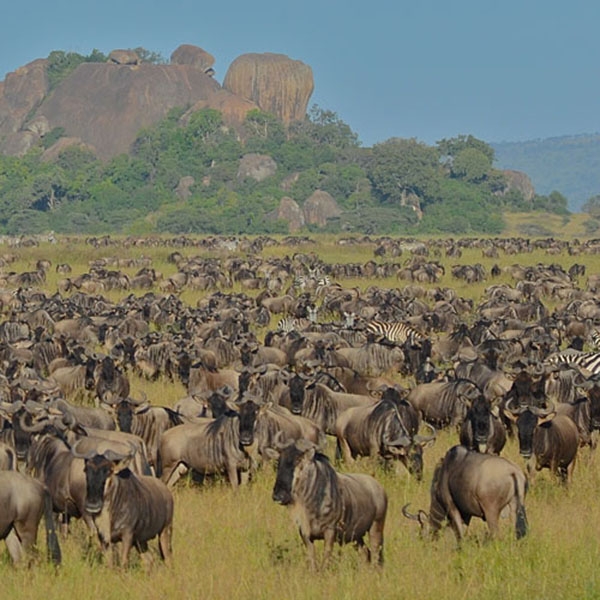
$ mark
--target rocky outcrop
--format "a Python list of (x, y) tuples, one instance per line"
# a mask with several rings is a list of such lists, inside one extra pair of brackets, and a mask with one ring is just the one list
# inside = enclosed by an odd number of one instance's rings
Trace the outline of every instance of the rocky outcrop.
[(214, 56), (202, 49), (196, 46), (188, 44), (182, 44), (171, 55), (171, 64), (190, 65), (197, 67), (204, 72), (212, 75), (214, 72), (213, 67), (215, 60)]
[(247, 178), (251, 178), (259, 182), (274, 175), (277, 169), (277, 164), (270, 156), (252, 153), (249, 153), (241, 158), (237, 174), (238, 180), (242, 180)]
[(134, 50), (122, 49), (118, 49), (111, 51), (108, 58), (108, 62), (119, 65), (138, 65), (142, 62), (138, 54)]
[(189, 199), (192, 195), (191, 188), (195, 183), (195, 178), (192, 176), (184, 176), (179, 180), (178, 184), (175, 189), (175, 193), (180, 200), (185, 201)]
[(5, 81), (0, 82), (0, 154), (22, 155), (40, 140), (45, 133), (59, 127), (64, 129), (65, 137), (79, 139), (82, 143), (94, 148), (99, 158), (107, 159), (121, 153), (128, 153), (140, 129), (154, 125), (174, 107), (191, 107), (182, 119), (183, 125), (192, 112), (205, 108), (213, 108), (221, 112), (225, 126), (237, 128), (242, 124), (248, 111), (259, 108), (277, 115), (286, 122), (304, 118), (308, 101), (313, 90), (312, 70), (307, 65), (278, 54), (246, 54), (235, 60), (227, 75), (230, 85), (222, 86), (212, 78), (214, 57), (203, 49), (189, 44), (178, 46), (171, 56), (171, 64), (155, 64), (142, 61), (136, 52), (131, 50), (113, 50), (106, 63), (82, 63), (50, 92), (47, 73), (47, 59), (36, 60), (7, 75)]
[(19, 132), (25, 124), (27, 117), (31, 115), (43, 100), (48, 91), (48, 78), (46, 72), (47, 60), (39, 59), (28, 64), (7, 75), (5, 81), (0, 83), (0, 139), (7, 135)]
[(305, 220), (303, 212), (299, 205), (291, 198), (286, 196), (281, 199), (275, 217), (280, 220), (285, 220), (288, 224), (290, 233), (297, 233), (305, 224)]
[(507, 186), (502, 194), (506, 193), (511, 190), (516, 190), (522, 194), (524, 199), (528, 202), (531, 202), (534, 198), (536, 194), (535, 189), (529, 177), (526, 173), (520, 171), (510, 170), (507, 169), (502, 171), (506, 180)]
[(257, 104), (261, 110), (274, 114), (285, 123), (303, 119), (306, 114), (308, 103), (314, 89), (314, 82), (311, 68), (300, 61), (291, 59), (285, 55), (269, 53), (249, 53), (236, 58), (230, 66), (224, 79), (223, 86), (233, 93), (248, 99)]
[(74, 146), (86, 151), (96, 154), (96, 151), (94, 147), (84, 143), (80, 138), (68, 137), (62, 137), (46, 150), (42, 153), (42, 161), (51, 162), (57, 159), (62, 152), (67, 148)]
[(327, 220), (341, 216), (342, 212), (335, 200), (329, 193), (321, 190), (316, 190), (305, 202), (303, 208), (304, 217), (307, 224), (312, 224), (322, 228), (327, 224)]

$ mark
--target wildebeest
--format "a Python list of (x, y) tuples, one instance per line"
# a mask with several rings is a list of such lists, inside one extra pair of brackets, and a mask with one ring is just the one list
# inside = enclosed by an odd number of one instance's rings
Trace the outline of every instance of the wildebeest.
[(448, 521), (460, 543), (472, 518), (477, 517), (486, 521), (491, 536), (496, 536), (499, 528), (499, 519), (505, 508), (509, 508), (512, 520), (515, 524), (516, 538), (521, 538), (526, 534), (528, 527), (524, 502), (527, 489), (527, 480), (521, 469), (509, 460), (498, 456), (469, 451), (463, 446), (453, 446), (436, 467), (431, 486), (431, 500), (429, 513), (421, 511), (416, 515), (411, 515), (407, 509), (408, 505), (403, 506), (403, 513), (406, 517), (418, 520), (423, 528), (429, 527), (435, 537), (444, 523)]
[(579, 444), (579, 436), (577, 427), (570, 417), (565, 415), (557, 414), (554, 405), (544, 409), (537, 407), (524, 406), (513, 408), (510, 402), (505, 408), (506, 416), (516, 423), (518, 434), (520, 455), (527, 460), (527, 467), (529, 475), (533, 478), (533, 472), (531, 460), (534, 456), (536, 470), (547, 468), (565, 484), (571, 481)]
[(238, 404), (239, 416), (240, 444), (245, 447), (251, 446), (256, 443), (258, 453), (262, 458), (267, 457), (267, 448), (275, 449), (274, 445), (278, 435), (283, 437), (285, 441), (289, 439), (296, 440), (304, 438), (312, 442), (321, 450), (325, 448), (326, 443), (325, 434), (315, 423), (301, 416), (292, 414), (289, 410), (282, 406), (276, 405), (271, 402), (263, 403), (246, 395)]
[(120, 560), (122, 566), (127, 566), (131, 547), (135, 546), (142, 555), (148, 551), (148, 541), (158, 536), (158, 543), (161, 557), (166, 563), (170, 562), (172, 551), (171, 545), (173, 513), (173, 497), (166, 485), (154, 477), (137, 475), (127, 468), (132, 455), (114, 452), (110, 448), (101, 453), (97, 450), (79, 454), (77, 443), (72, 450), (73, 454), (85, 462), (86, 499), (85, 504), (86, 511), (93, 516), (99, 539), (108, 564), (112, 566), (113, 559), (112, 552), (113, 545), (121, 541)]
[(159, 450), (159, 476), (169, 487), (173, 487), (179, 478), (190, 469), (202, 475), (226, 474), (232, 486), (236, 488), (250, 470), (251, 460), (240, 443), (239, 426), (239, 415), (233, 411), (228, 411), (218, 418), (196, 423), (178, 425), (164, 432), (161, 438)]
[(481, 395), (481, 391), (475, 383), (466, 379), (458, 379), (451, 381), (436, 381), (429, 383), (419, 384), (408, 393), (407, 399), (420, 414), (424, 420), (437, 427), (452, 426), (459, 426), (464, 419), (470, 403)]
[(61, 560), (61, 553), (52, 513), (52, 502), (46, 489), (42, 483), (29, 476), (16, 471), (0, 471), (0, 539), (4, 539), (12, 561), (16, 563), (22, 560), (27, 552), (36, 542), (38, 527), (43, 515), (45, 519), (46, 537), (49, 558), (55, 564), (59, 564)]
[(109, 399), (110, 405), (116, 416), (118, 426), (121, 431), (137, 435), (145, 442), (151, 464), (156, 470), (158, 450), (161, 435), (167, 430), (174, 426), (183, 424), (183, 420), (179, 414), (167, 407), (150, 405), (147, 401), (138, 402), (129, 397)]
[(398, 402), (386, 397), (375, 404), (366, 406), (351, 407), (341, 413), (336, 420), (335, 426), (338, 448), (346, 462), (352, 462), (356, 456), (379, 456), (386, 460), (395, 458), (401, 461), (410, 473), (420, 480), (423, 472), (423, 447), (435, 439), (435, 434), (430, 436), (416, 436), (400, 412), (402, 401), (406, 404), (405, 409), (415, 410), (408, 402), (399, 399)]
[(500, 454), (506, 442), (506, 430), (499, 416), (499, 410), (497, 406), (491, 406), (490, 402), (482, 394), (473, 400), (460, 427), (459, 436), (461, 444), (470, 450), (494, 454)]
[(10, 446), (0, 441), (0, 471), (5, 470), (17, 470), (17, 459), (15, 450)]
[[(387, 496), (383, 487), (371, 476), (364, 474), (337, 473), (326, 456), (318, 452), (313, 444), (304, 439), (280, 448), (276, 479), (272, 494), (273, 500), (283, 505), (291, 505), (298, 525), (301, 538), (308, 551), (308, 558), (313, 569), (317, 568), (314, 541), (324, 539), (323, 565), (328, 562), (335, 542), (341, 544), (353, 542), (364, 551), (367, 561), (373, 555), (379, 564), (383, 564), (383, 537), (387, 506)], [(364, 545), (364, 536), (368, 531), (370, 548)]]

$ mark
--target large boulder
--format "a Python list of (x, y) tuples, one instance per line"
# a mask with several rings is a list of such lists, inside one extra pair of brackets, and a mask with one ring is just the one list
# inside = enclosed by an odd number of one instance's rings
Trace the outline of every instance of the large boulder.
[(190, 117), (193, 113), (206, 108), (211, 108), (220, 111), (226, 124), (235, 127), (239, 127), (244, 121), (247, 113), (258, 108), (256, 104), (246, 99), (236, 95), (225, 89), (221, 88), (215, 90), (204, 98), (195, 102), (192, 106), (181, 118), (181, 124), (186, 125)]
[(27, 118), (43, 100), (48, 91), (48, 79), (46, 71), (47, 59), (38, 59), (6, 75), (4, 82), (0, 82), (0, 139), (9, 134), (17, 133), (23, 126)]
[(158, 65), (143, 63), (135, 67), (106, 63), (83, 63), (76, 68), (71, 75), (60, 83), (39, 107), (37, 114), (46, 117), (52, 128), (62, 127), (68, 137), (77, 137), (95, 147), (100, 158), (109, 158), (117, 154), (130, 152), (131, 145), (140, 129), (150, 126), (165, 117), (171, 108), (194, 105), (200, 98), (207, 98), (221, 87), (212, 77), (189, 65)]
[(519, 191), (527, 202), (531, 202), (535, 196), (535, 189), (529, 177), (526, 173), (519, 171), (506, 169), (502, 171), (506, 181), (507, 186), (503, 193), (503, 194), (513, 189)]
[(316, 190), (304, 203), (303, 209), (305, 220), (307, 224), (313, 224), (323, 228), (327, 223), (328, 219), (339, 217), (342, 213), (334, 198), (327, 192), (320, 190)]
[(237, 174), (238, 180), (242, 180), (247, 178), (251, 178), (259, 182), (274, 175), (277, 169), (277, 164), (270, 156), (252, 153), (244, 155), (240, 161)]
[(304, 119), (310, 97), (314, 89), (314, 82), (311, 68), (300, 61), (291, 59), (285, 55), (270, 53), (251, 53), (242, 55), (235, 59), (228, 69), (222, 86), (235, 94), (248, 99), (257, 104), (261, 110), (271, 113), (279, 117), (285, 123)]
[(171, 55), (170, 60), (171, 64), (190, 65), (194, 66), (202, 70), (203, 72), (213, 74), (214, 72), (213, 67), (215, 60), (214, 56), (197, 46), (186, 44), (182, 44)]
[(177, 197), (181, 200), (185, 201), (189, 199), (192, 195), (191, 188), (195, 183), (195, 178), (189, 175), (181, 177), (175, 189), (175, 193)]
[(290, 233), (296, 233), (305, 226), (305, 221), (303, 212), (299, 205), (291, 198), (286, 196), (282, 198), (279, 205), (275, 216), (277, 219), (286, 221), (288, 224)]
[(129, 66), (141, 64), (141, 59), (137, 53), (133, 50), (129, 49), (116, 49), (111, 51), (108, 58), (108, 62), (119, 65), (129, 65)]

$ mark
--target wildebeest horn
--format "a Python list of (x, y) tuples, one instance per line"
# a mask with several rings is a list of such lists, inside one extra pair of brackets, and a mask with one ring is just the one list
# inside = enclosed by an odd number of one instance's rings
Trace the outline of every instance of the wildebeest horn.
[(511, 398), (507, 403), (505, 406), (505, 410), (511, 413), (515, 417), (519, 415), (525, 411), (528, 407), (524, 406), (522, 406), (518, 408), (511, 408), (511, 405), (514, 399), (515, 398)]
[(554, 401), (550, 401), (548, 407), (545, 409), (538, 407), (530, 407), (529, 410), (535, 415), (540, 418), (546, 417), (555, 411), (555, 405)]
[(280, 451), (283, 450), (294, 443), (292, 439), (285, 439), (284, 432), (280, 429), (276, 434), (274, 438), (273, 444), (274, 448)]
[(390, 439), (387, 435), (383, 437), (383, 443), (388, 446), (398, 446), (405, 447), (411, 445), (411, 440), (409, 436), (404, 434), (399, 434), (395, 439)]
[(425, 425), (431, 429), (432, 433), (431, 435), (427, 436), (422, 435), (418, 435), (414, 436), (414, 442), (418, 444), (423, 445), (427, 443), (436, 439), (437, 433), (434, 427), (428, 422), (424, 422)]
[(409, 502), (402, 507), (402, 514), (407, 518), (412, 520), (416, 520), (418, 522), (423, 526), (428, 518), (428, 514), (420, 508), (417, 514), (413, 514), (408, 511), (408, 507), (411, 506)]
[(37, 433), (43, 430), (46, 425), (50, 424), (50, 420), (48, 418), (44, 418), (31, 425), (27, 425), (24, 421), (26, 414), (24, 413), (19, 416), (19, 423), (22, 430), (29, 433)]

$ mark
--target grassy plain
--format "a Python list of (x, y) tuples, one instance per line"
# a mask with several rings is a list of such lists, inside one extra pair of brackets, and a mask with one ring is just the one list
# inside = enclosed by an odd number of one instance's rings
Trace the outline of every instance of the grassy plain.
[[(269, 465), (258, 472), (250, 485), (236, 492), (220, 481), (203, 487), (184, 481), (175, 489), (174, 564), (170, 569), (160, 564), (148, 575), (137, 562), (128, 570), (108, 570), (88, 548), (83, 525), (78, 522), (69, 538), (63, 541), (63, 564), (56, 572), (41, 560), (30, 568), (13, 569), (5, 552), (0, 553), (0, 586), (2, 597), (53, 600), (69, 598), (220, 599), (403, 599), (458, 598), (503, 599), (600, 598), (600, 457), (586, 450), (581, 452), (570, 489), (561, 488), (546, 471), (539, 474), (529, 493), (526, 503), (530, 527), (529, 535), (517, 542), (510, 524), (505, 520), (499, 540), (487, 541), (485, 524), (475, 519), (461, 548), (457, 549), (453, 534), (447, 529), (436, 543), (420, 539), (417, 524), (402, 517), (401, 506), (410, 501), (412, 509), (429, 507), (429, 485), (435, 463), (457, 439), (455, 432), (440, 432), (434, 447), (426, 449), (424, 480), (418, 483), (401, 468), (386, 472), (372, 459), (362, 459), (353, 469), (371, 473), (382, 482), (390, 498), (385, 543), (385, 565), (381, 570), (361, 564), (351, 546), (341, 548), (330, 570), (312, 574), (307, 568), (304, 550), (287, 510), (270, 500), (275, 475)], [(33, 248), (5, 249), (17, 255), (17, 261), (4, 270), (32, 270), (38, 258), (49, 258), (53, 265), (66, 261), (73, 266), (73, 276), (88, 271), (88, 261), (107, 256), (151, 256), (154, 267), (168, 276), (177, 269), (166, 261), (172, 247), (110, 247), (95, 249), (79, 240), (63, 241), (56, 245), (43, 244)], [(586, 265), (588, 273), (599, 272), (600, 260), (593, 256), (548, 255), (543, 252), (485, 260), (479, 250), (466, 250), (461, 259), (438, 258), (446, 267), (446, 275), (438, 285), (456, 288), (459, 295), (479, 300), (488, 282), (468, 286), (451, 278), (450, 265), (479, 262), (488, 270), (493, 265), (555, 263), (568, 267), (576, 262)], [(374, 245), (338, 246), (334, 238), (322, 237), (314, 246), (295, 248), (271, 247), (264, 255), (280, 255), (312, 251), (328, 261), (363, 263), (373, 258)], [(143, 390), (154, 403), (172, 405), (186, 393), (180, 384), (161, 380), (152, 383), (131, 375), (132, 395), (137, 398)], [(397, 287), (405, 284), (394, 280), (340, 281), (343, 286)], [(520, 464), (516, 442), (510, 439), (503, 454)], [(51, 269), (44, 290), (54, 294), (59, 276)], [(184, 292), (181, 299), (193, 305), (203, 295), (197, 292)], [(178, 249), (186, 256), (208, 254), (196, 248)], [(128, 294), (112, 292), (106, 296), (115, 301)], [(494, 282), (511, 282), (505, 275)], [(40, 530), (40, 555), (44, 545)], [(132, 276), (135, 269), (122, 269)]]

